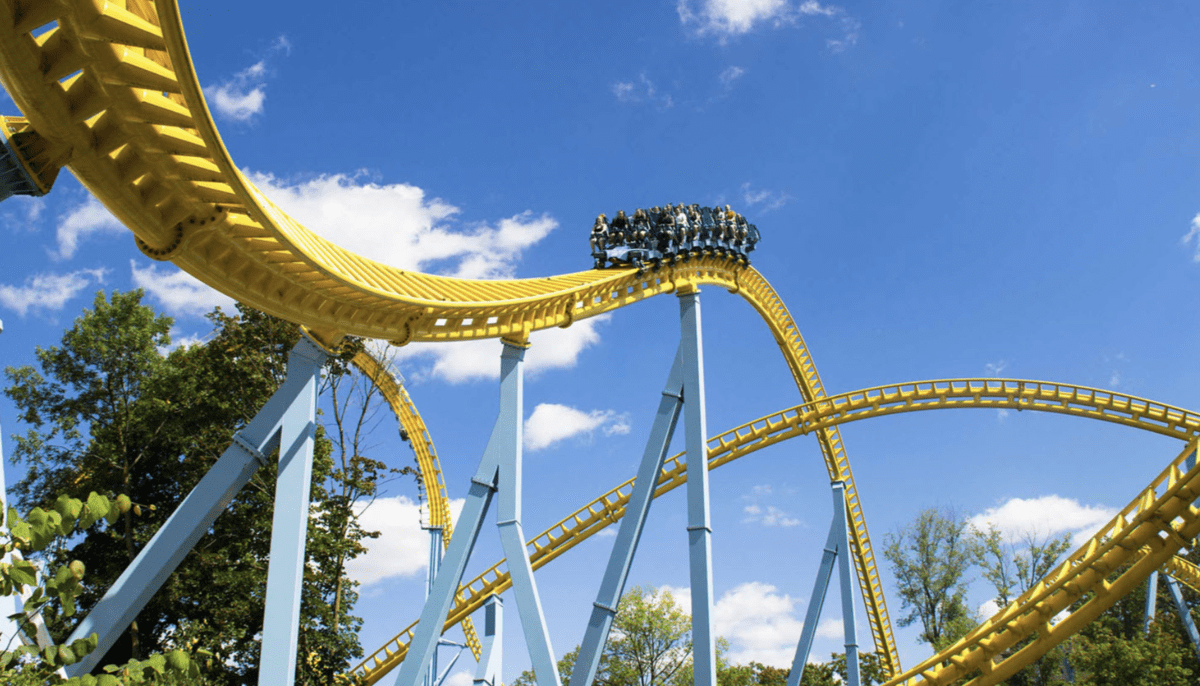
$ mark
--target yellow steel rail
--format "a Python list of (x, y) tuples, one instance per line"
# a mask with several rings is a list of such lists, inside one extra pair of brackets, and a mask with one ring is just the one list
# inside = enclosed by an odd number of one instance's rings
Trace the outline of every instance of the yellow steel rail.
[[(0, 78), (36, 132), (59, 149), (70, 150), (67, 164), (84, 185), (133, 232), (140, 248), (153, 259), (169, 260), (216, 289), (265, 312), (302, 324), (328, 344), (347, 333), (403, 343), (506, 336), (524, 339), (533, 330), (566, 325), (658, 295), (714, 284), (742, 294), (767, 319), (806, 401), (824, 396), (823, 386), (797, 328), (778, 297), (757, 271), (719, 258), (702, 258), (639, 276), (634, 270), (596, 270), (543, 278), (506, 281), (461, 280), (400, 270), (356, 255), (310, 232), (272, 203), (237, 170), (217, 131), (196, 76), (175, 0), (0, 0)], [(846, 480), (851, 512), (851, 543), (874, 643), (893, 671), (900, 668), (872, 547), (841, 436), (833, 426), (817, 433), (831, 478)]]
[[(1200, 436), (1200, 415), (1187, 410), (1128, 395), (1098, 389), (1044, 381), (1008, 379), (949, 379), (888, 385), (832, 396), (763, 417), (711, 438), (708, 444), (708, 468), (714, 469), (763, 448), (823, 428), (848, 422), (906, 412), (966, 408), (1029, 410), (1056, 413), (1119, 424), (1191, 442)], [(535, 571), (622, 517), (635, 481), (630, 479), (572, 513), (527, 543)], [(502, 559), (467, 584), (467, 602), (455, 605), (448, 616), (447, 628), (478, 609), (490, 594), (504, 592), (512, 585)], [(403, 661), (415, 622), (353, 669), (371, 685)], [(655, 493), (656, 498), (686, 483), (684, 452), (666, 460)]]
[[(443, 529), (442, 544), (448, 549), (453, 532), (453, 518), (439, 460), (430, 434), (416, 407), (403, 384), (394, 376), (380, 360), (365, 350), (356, 354), (351, 361), (375, 386), (388, 403), (400, 426), (407, 436), (415, 454), (421, 476), (421, 482), (429, 503), (430, 525)], [(472, 622), (468, 617), (462, 624), (467, 644), (477, 661), (481, 657), (482, 647)], [(464, 602), (461, 590), (456, 596), (457, 601)]]

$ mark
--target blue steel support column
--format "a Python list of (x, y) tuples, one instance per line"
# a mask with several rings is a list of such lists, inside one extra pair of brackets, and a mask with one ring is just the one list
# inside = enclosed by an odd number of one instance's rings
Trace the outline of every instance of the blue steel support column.
[(315, 417), (320, 368), (327, 355), (314, 346), (298, 347), (292, 353), (289, 363), (298, 356), (305, 356), (310, 372), (306, 377), (303, 390), (285, 412), (281, 422), (278, 472), (274, 508), (258, 684), (262, 686), (292, 686), (295, 680), (297, 647), (309, 511), (315, 431)]
[(682, 352), (682, 347), (677, 352), (666, 383), (624, 517), (621, 522), (609, 560), (570, 679), (570, 686), (590, 686), (593, 682), (629, 572), (673, 434), (677, 423), (683, 401)]
[(562, 686), (531, 565), (521, 523), (522, 500), (523, 428), (523, 358), (527, 344), (503, 339), (500, 416), (497, 422), (498, 436), (498, 497), (497, 524), (510, 575), (515, 600), (532, 666), (539, 686)]
[(847, 686), (860, 686), (858, 650), (856, 631), (855, 594), (854, 590), (855, 584), (851, 566), (847, 510), (845, 499), (845, 484), (841, 480), (832, 483), (834, 507), (834, 526), (839, 532), (838, 547), (839, 581), (842, 598), (842, 604), (845, 650), (847, 670)]
[(694, 686), (716, 686), (715, 638), (711, 622), (713, 601), (710, 507), (707, 452), (706, 414), (700, 304), (698, 290), (679, 294), (682, 332), (680, 346), (686, 399), (684, 411), (686, 440), (688, 523), (694, 678)]
[(501, 686), (502, 659), (503, 653), (503, 604), (499, 596), (492, 594), (485, 603), (485, 629), (481, 647), (481, 657), (474, 680), (475, 685)]
[(1143, 629), (1145, 633), (1149, 633), (1150, 629), (1150, 625), (1156, 613), (1158, 570), (1154, 570), (1150, 575), (1148, 579), (1148, 588), (1145, 603)]
[(1200, 634), (1192, 618), (1178, 582), (1168, 574), (1165, 578), (1179, 617), (1198, 657), (1200, 660)]
[(309, 383), (325, 360), (325, 353), (312, 341), (302, 337), (289, 356), (286, 380), (248, 425), (234, 436), (234, 441), (127, 568), (91, 612), (68, 638), (66, 644), (97, 632), (99, 640), (97, 649), (69, 668), (68, 673), (73, 676), (90, 672), (154, 594), (252, 476), (267, 461), (263, 454), (269, 454), (279, 442), (279, 426), (287, 410), (300, 401)]
[(798, 686), (809, 656), (822, 609), (838, 552), (840, 535), (835, 517), (831, 522), (823, 552), (822, 559), (811, 596), (789, 676), (787, 686)]
[[(435, 580), (439, 570), (443, 551), (443, 531), (441, 527), (430, 526), (426, 528), (430, 533), (430, 550), (427, 573), (427, 581), (425, 599), (428, 600), (433, 590)], [(422, 681), (425, 686), (435, 686), (436, 675), (438, 671), (438, 651), (436, 647), (431, 657), (430, 666), (423, 675)]]
[[(409, 645), (406, 657), (401, 665), (395, 682), (396, 686), (414, 686), (421, 679), (435, 652), (449, 611), (492, 499), (498, 487), (499, 458), (504, 446), (504, 436), (512, 432), (506, 425), (506, 398), (520, 378), (519, 362), (523, 354), (514, 356), (509, 351), (510, 346), (506, 346), (501, 362), (501, 409), (475, 475), (472, 479), (466, 502), (456, 524), (456, 533), (442, 559), (440, 568)], [(521, 414), (517, 410), (517, 437), (519, 438)]]

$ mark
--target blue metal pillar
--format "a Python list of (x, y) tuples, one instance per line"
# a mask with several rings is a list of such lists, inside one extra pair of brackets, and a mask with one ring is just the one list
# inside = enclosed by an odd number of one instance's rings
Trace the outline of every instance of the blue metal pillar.
[(857, 650), (854, 602), (854, 583), (850, 568), (848, 523), (846, 518), (845, 487), (844, 482), (836, 481), (831, 484), (834, 510), (821, 561), (789, 676), (787, 686), (798, 686), (809, 656), (832, 574), (835, 561), (839, 562), (839, 579), (841, 588), (848, 686), (860, 686), (859, 664)]
[(1150, 630), (1150, 625), (1156, 614), (1157, 584), (1159, 572), (1155, 570), (1150, 575), (1148, 579), (1148, 588), (1145, 603), (1143, 628), (1144, 632), (1148, 634)]
[(686, 400), (684, 409), (686, 438), (688, 523), (693, 652), (694, 686), (716, 686), (716, 662), (715, 639), (711, 624), (713, 601), (710, 504), (707, 453), (706, 413), (700, 304), (698, 290), (679, 294), (682, 332), (680, 345)]
[(521, 364), (527, 345), (503, 340), (504, 346), (502, 357), (505, 365), (512, 363), (512, 371), (502, 382), (500, 415), (497, 425), (501, 432), (498, 443), (498, 497), (497, 524), (520, 620), (533, 669), (539, 686), (562, 686), (531, 565), (521, 523), (522, 501), (523, 429), (523, 369)]
[(1179, 617), (1187, 635), (1193, 646), (1199, 660), (1200, 658), (1200, 634), (1191, 616), (1190, 610), (1184, 598), (1178, 582), (1168, 574), (1165, 578)]
[[(430, 532), (430, 550), (427, 573), (427, 580), (425, 598), (428, 601), (433, 590), (434, 582), (440, 568), (443, 551), (443, 531), (441, 527), (430, 526), (425, 528)], [(423, 675), (422, 682), (425, 686), (435, 686), (435, 676), (438, 672), (438, 652), (436, 648), (431, 657), (430, 666)]]
[(481, 656), (476, 674), (473, 681), (476, 686), (501, 686), (502, 671), (503, 641), (502, 629), (503, 625), (503, 604), (499, 596), (492, 594), (485, 603), (485, 628)]
[(634, 488), (627, 505), (589, 621), (570, 680), (570, 686), (592, 686), (639, 541), (683, 403), (682, 345), (675, 356), (634, 484)]
[(839, 481), (832, 484), (834, 507), (834, 525), (839, 531), (838, 550), (839, 578), (842, 601), (845, 654), (847, 669), (847, 686), (860, 686), (858, 650), (856, 634), (856, 622), (854, 580), (850, 557), (850, 547), (844, 482)]
[(326, 358), (325, 352), (314, 347), (294, 349), (288, 362), (299, 356), (307, 357), (309, 373), (297, 398), (286, 410), (281, 421), (279, 459), (265, 602), (264, 623), (258, 682), (260, 686), (293, 686), (295, 680), (298, 637), (309, 512), (313, 454), (316, 425), (315, 416), (320, 368)]
[[(266, 457), (280, 442), (280, 429), (286, 413), (296, 404), (311, 403), (310, 384), (326, 358), (324, 351), (313, 341), (302, 337), (289, 356), (287, 377), (284, 383), (245, 428), (235, 434), (233, 442), (122, 574), (65, 643), (97, 633), (99, 638), (97, 649), (67, 669), (70, 676), (76, 676), (90, 672), (154, 594), (257, 470), (266, 463)], [(294, 448), (294, 435), (289, 438), (288, 449)]]
[[(540, 606), (532, 582), (532, 573), (520, 526), (520, 478), (523, 407), (523, 356), (526, 345), (505, 340), (501, 360), (501, 396), (500, 411), (456, 526), (457, 533), (451, 540), (409, 646), (408, 652), (395, 681), (396, 686), (414, 686), (428, 668), (439, 641), (451, 605), (493, 496), (503, 486), (498, 516), (498, 523), (528, 644), (539, 683), (557, 683), (557, 673), (552, 654), (549, 658), (550, 672), (555, 678), (555, 682), (543, 682), (545, 655), (549, 650), (549, 638), (542, 620), (531, 641), (532, 618), (521, 608), (532, 601), (537, 618), (541, 618)], [(514, 555), (506, 538), (515, 534), (521, 551)], [(544, 646), (537, 647), (537, 633), (545, 637)]]

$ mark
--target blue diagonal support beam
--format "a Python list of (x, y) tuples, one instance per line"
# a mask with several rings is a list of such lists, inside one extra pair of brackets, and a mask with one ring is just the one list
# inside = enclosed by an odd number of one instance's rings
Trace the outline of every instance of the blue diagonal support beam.
[(833, 516), (824, 548), (821, 562), (786, 686), (799, 686), (813, 642), (835, 563), (838, 563), (839, 581), (842, 599), (843, 623), (847, 672), (847, 686), (861, 686), (857, 647), (854, 599), (854, 579), (850, 565), (849, 533), (844, 481), (835, 481), (831, 483), (833, 503)]
[(1150, 626), (1156, 613), (1157, 590), (1159, 573), (1156, 569), (1150, 575), (1147, 582), (1147, 591), (1144, 608), (1143, 632), (1148, 634), (1150, 630)]
[(692, 618), (694, 686), (716, 686), (716, 651), (711, 619), (713, 603), (712, 560), (709, 482), (707, 464), (707, 442), (702, 333), (699, 291), (693, 290), (679, 295), (681, 314), (681, 340), (680, 344), (686, 400), (684, 408), (687, 464), (687, 496), (690, 582)]
[(591, 686), (595, 679), (604, 647), (606, 643), (651, 504), (655, 490), (683, 404), (682, 350), (678, 349), (668, 377), (630, 497), (609, 560), (570, 679), (570, 686)]
[(1186, 602), (1179, 584), (1173, 577), (1167, 575), (1165, 578), (1179, 617), (1198, 659), (1200, 659), (1200, 632), (1192, 618), (1189, 607)]
[(326, 359), (322, 348), (308, 338), (301, 338), (289, 356), (286, 380), (248, 425), (236, 434), (233, 442), (169, 518), (66, 641), (70, 642), (97, 633), (98, 648), (68, 669), (70, 675), (75, 676), (90, 672), (183, 559), (226, 508), (279, 443), (279, 429), (287, 410), (303, 400), (309, 383)]

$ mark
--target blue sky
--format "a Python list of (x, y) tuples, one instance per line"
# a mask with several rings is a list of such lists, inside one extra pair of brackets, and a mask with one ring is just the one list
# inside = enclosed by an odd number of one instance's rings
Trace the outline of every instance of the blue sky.
[[(533, 277), (588, 269), (587, 233), (596, 214), (672, 202), (730, 203), (763, 231), (754, 262), (791, 307), (831, 393), (913, 379), (997, 375), (1097, 386), (1200, 409), (1200, 373), (1194, 360), (1200, 333), (1191, 297), (1200, 278), (1200, 83), (1195, 4), (895, 2), (835, 5), (789, 0), (664, 0), (614, 3), (350, 3), (342, 14), (312, 3), (187, 3), (182, 12), (200, 78), (232, 156), (277, 202), (331, 240), (402, 268), (483, 277)], [(991, 518), (1014, 532), (1032, 520), (1058, 531), (1089, 531), (1132, 498), (1179, 450), (1169, 439), (1057, 416), (958, 410), (850, 424), (843, 431), (875, 546), (924, 507), (944, 506)], [(634, 472), (678, 337), (677, 303), (662, 297), (534, 339), (527, 384), (526, 531), (532, 535)], [(763, 451), (713, 474), (714, 561), (719, 625), (737, 659), (780, 663), (793, 651), (831, 512), (827, 480), (815, 440), (806, 438)], [(182, 342), (208, 333), (200, 313), (227, 300), (141, 255), (125, 231), (65, 173), (49, 198), (0, 204), (2, 354), (5, 365), (30, 364), (35, 345), (51, 346), (99, 288), (147, 287), (150, 301), (175, 316)], [(398, 350), (397, 362), (439, 448), (452, 496), (464, 494), (495, 414), (498, 345), (484, 343)], [(710, 436), (801, 400), (766, 326), (740, 298), (711, 288), (702, 293)], [(371, 513), (388, 540), (361, 567), (364, 648), (376, 647), (419, 614), (425, 552), (415, 520), (415, 489), (397, 484)], [(561, 655), (581, 638), (611, 537), (582, 545), (537, 575), (555, 647)], [(656, 503), (630, 583), (686, 587), (685, 516), (682, 492)], [(509, 681), (528, 664), (514, 611), (510, 612), (504, 679)], [(412, 455), (384, 419), (375, 434), (379, 454), (405, 465)], [(928, 655), (914, 629), (896, 629), (906, 666)], [(490, 525), (473, 557), (472, 575), (500, 557)], [(0, 398), (0, 419), (7, 434), (22, 430), (8, 401)], [(838, 629), (819, 636), (815, 657), (839, 649)], [(985, 603), (989, 590), (976, 581), (971, 604)], [(892, 617), (904, 614), (891, 591)]]

